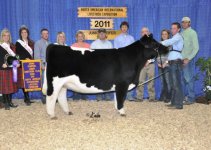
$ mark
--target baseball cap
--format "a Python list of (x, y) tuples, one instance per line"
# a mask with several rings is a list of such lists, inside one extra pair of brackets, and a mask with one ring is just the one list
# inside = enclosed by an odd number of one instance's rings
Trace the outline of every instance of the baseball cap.
[(188, 17), (183, 17), (182, 20), (182, 22), (190, 22), (192, 20)]
[(98, 29), (98, 33), (104, 32), (105, 33), (106, 33), (106, 29), (102, 28), (100, 29)]

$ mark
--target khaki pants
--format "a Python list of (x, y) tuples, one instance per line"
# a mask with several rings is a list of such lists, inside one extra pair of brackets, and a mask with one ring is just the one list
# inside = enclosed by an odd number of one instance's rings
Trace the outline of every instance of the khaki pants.
[[(147, 79), (150, 79), (154, 77), (155, 73), (155, 65), (153, 64), (149, 64), (149, 65), (143, 68), (140, 73), (139, 79), (139, 83), (142, 83), (146, 81), (147, 77), (149, 78)], [(148, 85), (148, 91), (149, 99), (155, 99), (154, 81), (153, 79), (152, 81), (151, 81), (147, 83)], [(139, 99), (143, 99), (144, 91), (144, 85), (142, 86), (137, 87), (137, 98)]]

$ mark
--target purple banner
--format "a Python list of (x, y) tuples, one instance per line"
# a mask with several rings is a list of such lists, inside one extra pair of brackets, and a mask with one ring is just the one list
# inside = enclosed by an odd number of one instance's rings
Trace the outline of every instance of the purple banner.
[(22, 63), (22, 72), (24, 79), (24, 83), (25, 91), (40, 91), (42, 87), (42, 83), (41, 78), (42, 80), (41, 69), (41, 61), (39, 60), (25, 60), (21, 61)]

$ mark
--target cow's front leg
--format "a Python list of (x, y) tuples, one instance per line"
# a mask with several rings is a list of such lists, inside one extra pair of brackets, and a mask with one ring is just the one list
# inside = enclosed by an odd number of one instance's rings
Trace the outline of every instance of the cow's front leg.
[(69, 111), (69, 109), (67, 101), (67, 96), (66, 92), (67, 94), (67, 89), (63, 87), (62, 89), (61, 87), (61, 89), (58, 96), (58, 101), (60, 105), (64, 112), (68, 115), (72, 115), (72, 112)]
[(116, 92), (117, 102), (117, 106), (118, 112), (119, 112), (121, 116), (126, 116), (126, 114), (124, 108), (124, 103), (126, 96), (128, 88), (128, 84), (124, 83), (126, 84), (120, 84), (116, 85)]

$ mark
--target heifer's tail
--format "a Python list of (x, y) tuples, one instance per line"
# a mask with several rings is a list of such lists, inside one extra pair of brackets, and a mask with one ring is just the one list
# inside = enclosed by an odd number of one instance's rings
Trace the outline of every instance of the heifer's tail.
[[(43, 88), (43, 93), (49, 96), (53, 93), (53, 75), (52, 75), (54, 70), (52, 65), (52, 61), (53, 62), (55, 57), (56, 57), (53, 52), (55, 44), (54, 46), (54, 44), (50, 44), (47, 48), (46, 53), (46, 63), (47, 61), (45, 72), (45, 76)], [(48, 67), (47, 65), (48, 63)]]
[[(43, 95), (46, 95), (47, 93), (47, 83), (46, 72), (46, 68), (45, 68), (43, 82), (42, 91)], [(47, 68), (47, 65), (46, 66)]]

